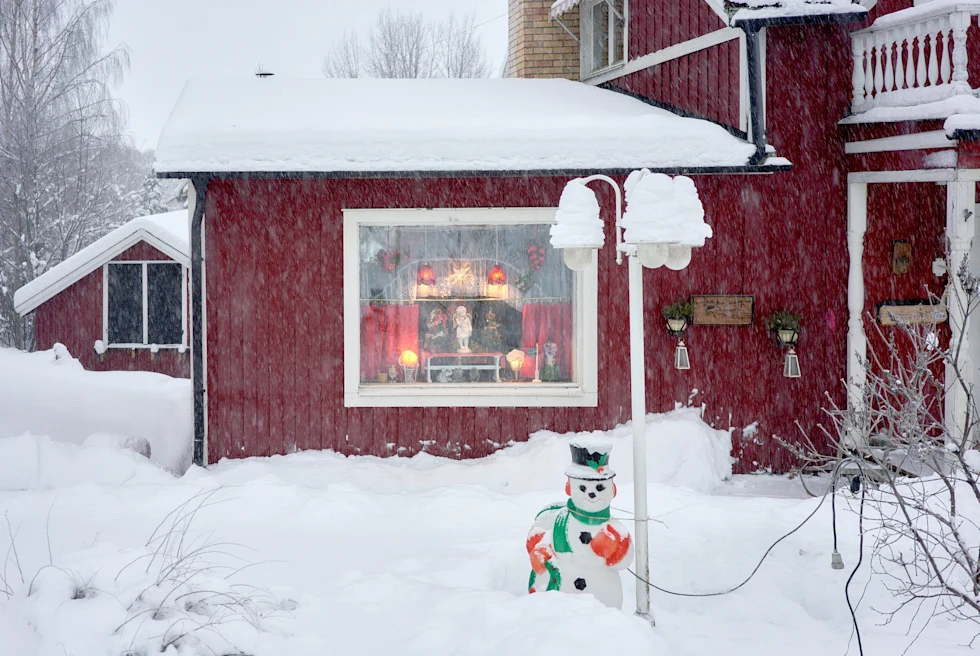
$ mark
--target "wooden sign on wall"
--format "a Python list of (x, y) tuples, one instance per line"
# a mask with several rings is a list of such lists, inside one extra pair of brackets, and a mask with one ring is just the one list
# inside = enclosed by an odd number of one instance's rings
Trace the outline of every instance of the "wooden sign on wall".
[(915, 303), (894, 303), (883, 303), (878, 310), (878, 319), (880, 324), (884, 326), (932, 324), (939, 324), (948, 320), (948, 311), (944, 305), (935, 305), (927, 302)]
[(693, 313), (693, 325), (734, 326), (748, 326), (753, 324), (754, 297), (750, 295), (696, 295), (692, 297)]
[(901, 275), (909, 273), (911, 264), (912, 246), (910, 242), (906, 241), (893, 241), (892, 268), (893, 274)]

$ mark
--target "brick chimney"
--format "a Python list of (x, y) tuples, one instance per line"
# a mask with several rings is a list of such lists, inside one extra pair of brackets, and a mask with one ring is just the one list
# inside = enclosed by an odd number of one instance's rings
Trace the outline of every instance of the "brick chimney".
[[(549, 20), (549, 12), (554, 0), (509, 0), (508, 8), (509, 22), (509, 39), (507, 76), (522, 78), (568, 78), (576, 81), (580, 79), (579, 46), (557, 21)], [(576, 8), (562, 16), (562, 21), (577, 37), (579, 30), (579, 14)]]

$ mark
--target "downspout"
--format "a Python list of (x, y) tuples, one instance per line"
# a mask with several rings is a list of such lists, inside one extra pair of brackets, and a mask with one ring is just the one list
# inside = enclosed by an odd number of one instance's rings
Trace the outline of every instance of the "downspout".
[(193, 214), (191, 220), (191, 251), (192, 321), (192, 376), (194, 420), (193, 463), (200, 466), (205, 466), (205, 379), (203, 349), (204, 292), (202, 279), (204, 258), (202, 229), (205, 212), (206, 197), (209, 177), (193, 177), (191, 181), (195, 192), (195, 201)]
[(757, 151), (749, 158), (749, 165), (760, 165), (767, 159), (768, 155), (767, 151), (768, 147), (766, 133), (761, 44), (760, 33), (763, 25), (752, 22), (745, 22), (740, 26), (746, 34), (746, 53), (748, 72), (750, 115), (752, 140)]

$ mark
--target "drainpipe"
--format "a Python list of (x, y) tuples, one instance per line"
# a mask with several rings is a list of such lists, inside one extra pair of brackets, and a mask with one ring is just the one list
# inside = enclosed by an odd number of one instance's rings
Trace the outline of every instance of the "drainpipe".
[(203, 349), (203, 340), (204, 292), (202, 278), (204, 260), (202, 231), (209, 177), (195, 177), (191, 179), (195, 193), (195, 202), (190, 231), (191, 243), (192, 329), (192, 372), (194, 423), (193, 463), (200, 466), (205, 466), (204, 444), (205, 440), (205, 379)]
[(740, 26), (746, 34), (746, 48), (749, 84), (749, 95), (752, 139), (756, 150), (749, 160), (749, 165), (760, 165), (768, 158), (765, 122), (765, 114), (760, 30), (763, 26), (757, 23), (747, 22)]

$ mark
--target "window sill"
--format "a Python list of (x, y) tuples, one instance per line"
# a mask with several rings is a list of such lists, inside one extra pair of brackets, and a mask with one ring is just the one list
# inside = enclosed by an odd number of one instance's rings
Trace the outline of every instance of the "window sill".
[(628, 63), (624, 60), (594, 71), (586, 75), (580, 77), (580, 81), (584, 83), (594, 84), (601, 83), (622, 76), (622, 70)]
[(436, 384), (377, 383), (360, 385), (355, 393), (344, 394), (345, 407), (598, 407), (597, 393), (584, 391), (579, 384), (540, 384), (474, 383), (464, 387)]
[[(107, 349), (130, 350), (150, 350), (154, 345), (150, 344), (110, 344), (106, 346)], [(177, 350), (181, 348), (189, 348), (179, 344), (173, 344), (169, 345), (157, 344), (156, 347), (159, 350)]]

